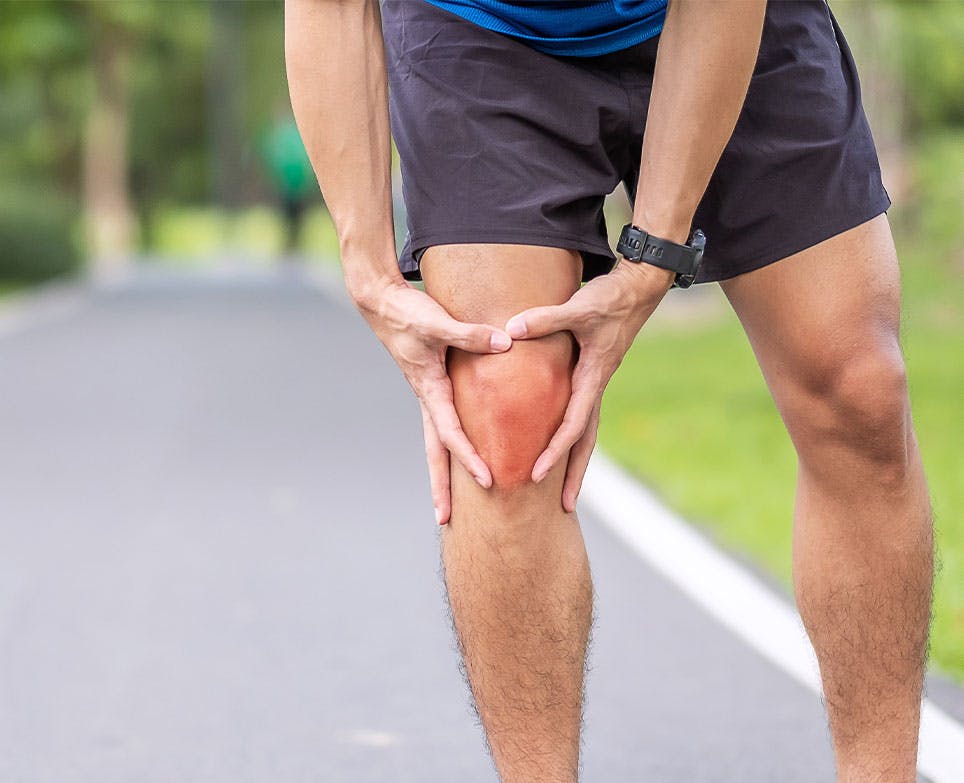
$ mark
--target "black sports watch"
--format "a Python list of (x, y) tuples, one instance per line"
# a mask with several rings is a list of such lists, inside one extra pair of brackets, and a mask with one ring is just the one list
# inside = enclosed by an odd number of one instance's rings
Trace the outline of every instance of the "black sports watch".
[(699, 228), (693, 232), (688, 243), (684, 245), (651, 235), (631, 224), (627, 224), (622, 230), (617, 246), (617, 251), (629, 261), (637, 263), (644, 262), (676, 272), (673, 287), (686, 288), (692, 285), (702, 260), (706, 241), (705, 235)]

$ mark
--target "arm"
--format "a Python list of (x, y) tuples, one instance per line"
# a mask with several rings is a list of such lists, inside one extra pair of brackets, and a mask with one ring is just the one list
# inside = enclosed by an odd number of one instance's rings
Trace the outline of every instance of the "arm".
[(391, 202), (391, 157), (386, 72), (378, 2), (322, 0), (287, 0), (285, 10), (285, 56), (290, 98), (298, 127), (336, 228), (347, 288), (355, 301), (363, 308), (370, 295), (385, 286), (403, 284), (396, 262)]
[(336, 227), (346, 284), (353, 301), (400, 367), (420, 399), (437, 518), (444, 523), (449, 515), (449, 452), (461, 462), (484, 488), (491, 485), (491, 473), (463, 432), (455, 409), (445, 361), (449, 345), (482, 354), (506, 351), (512, 343), (505, 333), (487, 326), (457, 322), (429, 296), (404, 282), (397, 267), (391, 204), (391, 167), (387, 80), (378, 0), (285, 0), (285, 52), (290, 96), (297, 124)]
[[(693, 215), (740, 114), (758, 54), (766, 0), (670, 0), (659, 44), (641, 157), (640, 176), (634, 208), (634, 224), (658, 236), (677, 242), (686, 242)], [(533, 338), (569, 329), (580, 345), (579, 360), (574, 370), (571, 397), (564, 420), (533, 468), (532, 478), (539, 482), (557, 461), (569, 453), (562, 504), (572, 512), (594, 444), (602, 393), (638, 332), (672, 284), (674, 273), (654, 266), (620, 259), (610, 274), (593, 279), (562, 306), (529, 309), (511, 318), (505, 328), (513, 339)]]
[(670, 241), (685, 242), (688, 238), (691, 221), (721, 155), (733, 131), (744, 102), (759, 51), (766, 1), (762, 0), (671, 0), (660, 39), (645, 133), (633, 216), (634, 224)]

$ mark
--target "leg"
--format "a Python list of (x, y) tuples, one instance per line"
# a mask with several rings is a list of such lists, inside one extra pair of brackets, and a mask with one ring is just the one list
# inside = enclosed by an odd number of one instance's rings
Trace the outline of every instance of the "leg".
[[(561, 496), (565, 467), (562, 463), (537, 486), (528, 478), (534, 463), (560, 422), (568, 400), (575, 346), (568, 332), (516, 344), (505, 354), (479, 356), (452, 349), (448, 358), (456, 406), (465, 431), (493, 473), (493, 487), (486, 492), (456, 462), (452, 462), (452, 517), (442, 532), (442, 554), (449, 600), (470, 686), (498, 772), (505, 783), (573, 783), (577, 780), (585, 655), (591, 618), (592, 592), (588, 561), (577, 518), (562, 509)], [(556, 249), (506, 245), (452, 245), (429, 248), (420, 263), (427, 291), (457, 318), (501, 326), (513, 314), (527, 307), (565, 302), (579, 285), (582, 264), (578, 253)]]
[(933, 571), (933, 541), (929, 499), (913, 429), (899, 343), (899, 270), (886, 214), (780, 262), (722, 283), (744, 326), (799, 457), (794, 524), (794, 586), (800, 612), (818, 657), (840, 780), (855, 783), (914, 781), (922, 683), (925, 667)]

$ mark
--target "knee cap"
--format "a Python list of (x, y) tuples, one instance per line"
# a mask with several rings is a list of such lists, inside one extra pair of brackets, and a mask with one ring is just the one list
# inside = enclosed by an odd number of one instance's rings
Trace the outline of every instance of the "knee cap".
[(512, 487), (529, 482), (534, 463), (546, 446), (561, 422), (570, 396), (571, 351), (548, 351), (535, 340), (527, 344), (516, 344), (508, 353), (497, 355), (465, 356), (464, 360), (452, 363), (450, 367), (458, 413), (468, 437), (490, 468), (495, 486)]

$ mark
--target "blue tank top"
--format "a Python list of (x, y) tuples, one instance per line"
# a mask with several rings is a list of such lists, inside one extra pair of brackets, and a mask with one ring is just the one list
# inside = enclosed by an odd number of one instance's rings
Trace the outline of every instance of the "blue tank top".
[(518, 38), (535, 48), (550, 54), (587, 57), (605, 54), (632, 46), (661, 33), (668, 0), (424, 0), (436, 6), (460, 16), (483, 27)]

